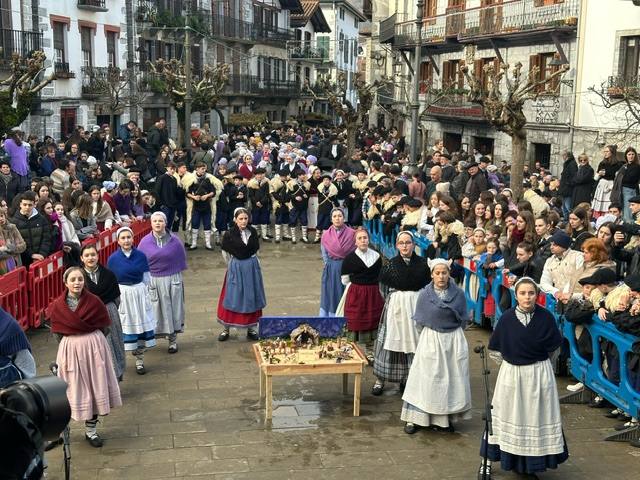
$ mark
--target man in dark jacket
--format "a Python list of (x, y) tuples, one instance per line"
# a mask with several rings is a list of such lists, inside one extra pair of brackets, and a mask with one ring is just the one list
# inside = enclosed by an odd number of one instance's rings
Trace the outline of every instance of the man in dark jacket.
[(557, 193), (562, 197), (563, 205), (563, 215), (567, 219), (572, 206), (572, 189), (574, 185), (574, 181), (578, 170), (578, 166), (576, 162), (575, 158), (571, 152), (565, 152), (563, 155), (564, 161), (560, 179), (560, 185)]
[(164, 118), (160, 118), (154, 125), (154, 126), (149, 129), (147, 146), (151, 158), (155, 160), (158, 156), (160, 150), (162, 146), (169, 143), (169, 135), (166, 126), (166, 121)]
[(20, 180), (18, 176), (15, 172), (11, 171), (9, 160), (2, 160), (0, 163), (0, 198), (4, 198), (9, 206), (11, 204), (12, 200), (18, 193)]
[(481, 172), (477, 163), (472, 162), (467, 165), (467, 171), (470, 177), (465, 188), (465, 193), (469, 195), (471, 203), (479, 200), (481, 193), (489, 189), (486, 176)]
[(158, 201), (161, 207), (161, 211), (167, 216), (167, 223), (166, 227), (167, 231), (171, 231), (172, 226), (177, 210), (184, 198), (185, 194), (184, 190), (178, 186), (178, 182), (174, 175), (176, 172), (176, 164), (172, 162), (168, 162), (166, 166), (166, 172), (158, 177), (156, 185), (156, 189)]
[(34, 209), (35, 199), (35, 192), (27, 191), (22, 194), (20, 199), (19, 210), (10, 221), (15, 224), (26, 244), (26, 249), (21, 255), (22, 264), (27, 268), (33, 262), (42, 260), (51, 253), (52, 239), (51, 227), (49, 221)]

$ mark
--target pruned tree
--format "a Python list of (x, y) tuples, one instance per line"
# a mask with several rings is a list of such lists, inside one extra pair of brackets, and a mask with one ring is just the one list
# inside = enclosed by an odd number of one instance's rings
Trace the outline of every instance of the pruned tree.
[[(348, 98), (349, 92), (347, 78), (345, 72), (340, 72), (334, 83), (329, 76), (318, 78), (317, 85), (327, 98), (329, 105), (341, 121), (346, 130), (347, 158), (351, 158), (355, 150), (358, 130), (361, 126), (368, 124), (368, 114), (376, 98), (376, 94), (379, 89), (388, 83), (385, 79), (377, 80), (372, 83), (367, 83), (362, 74), (356, 74), (353, 82), (357, 97), (357, 103), (352, 103)], [(317, 99), (317, 94), (309, 88), (310, 93)]]
[(116, 67), (108, 67), (103, 69), (90, 69), (83, 79), (83, 93), (95, 96), (97, 100), (101, 102), (105, 111), (110, 117), (110, 125), (114, 128), (114, 122), (115, 116), (120, 114), (126, 108), (142, 106), (149, 96), (142, 91), (130, 92), (129, 85), (130, 79), (134, 72), (128, 69), (123, 70)]
[(589, 91), (597, 96), (597, 106), (601, 106), (610, 111), (615, 124), (623, 126), (611, 132), (611, 136), (615, 139), (609, 142), (618, 144), (635, 143), (640, 133), (640, 84), (637, 77), (614, 77), (609, 81), (604, 82), (599, 86), (593, 86), (588, 88)]
[(539, 68), (535, 67), (525, 74), (522, 70), (522, 64), (518, 61), (512, 69), (505, 63), (501, 63), (497, 69), (492, 63), (484, 66), (482, 74), (470, 71), (467, 64), (474, 64), (473, 52), (467, 52), (467, 61), (460, 69), (466, 78), (469, 87), (468, 100), (482, 106), (484, 115), (489, 123), (497, 130), (505, 133), (512, 138), (511, 172), (510, 187), (513, 191), (516, 198), (520, 198), (522, 193), (523, 179), (523, 173), (527, 150), (527, 136), (526, 129), (527, 119), (523, 110), (526, 102), (535, 99), (543, 92), (549, 93), (545, 86), (552, 83), (569, 69), (569, 65), (564, 65), (550, 75), (539, 78)]
[(11, 59), (8, 77), (0, 81), (0, 134), (3, 134), (20, 125), (28, 117), (35, 99), (41, 90), (55, 79), (54, 73), (43, 79), (41, 74), (45, 69), (44, 65), (46, 57), (43, 51), (33, 51), (26, 59), (15, 53)]
[[(148, 63), (152, 72), (158, 76), (161, 92), (167, 96), (171, 105), (176, 111), (179, 125), (177, 143), (181, 145), (183, 141), (183, 133), (185, 129), (185, 98), (187, 94), (185, 68), (184, 64), (176, 58), (168, 61), (161, 59)], [(228, 82), (230, 69), (228, 64), (219, 64), (214, 66), (204, 65), (200, 75), (193, 75), (191, 82), (191, 111), (195, 113), (216, 110), (222, 121), (224, 120), (220, 112), (217, 108), (217, 103)]]

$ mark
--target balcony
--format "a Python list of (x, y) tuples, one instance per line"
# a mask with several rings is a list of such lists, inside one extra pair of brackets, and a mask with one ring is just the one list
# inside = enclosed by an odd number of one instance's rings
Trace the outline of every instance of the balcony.
[(300, 87), (297, 82), (286, 80), (265, 80), (253, 75), (234, 74), (230, 75), (227, 88), (225, 92), (226, 95), (246, 95), (266, 97), (294, 97), (300, 95)]
[(632, 97), (637, 99), (640, 94), (640, 76), (635, 76), (619, 75), (617, 76), (612, 76), (608, 77), (606, 94), (612, 99), (618, 99)]
[[(438, 99), (436, 103), (428, 106), (425, 112), (427, 116), (446, 119), (454, 119), (460, 122), (482, 123), (486, 122), (482, 106), (469, 102), (465, 93), (452, 93)], [(430, 103), (434, 100), (432, 96), (437, 94), (437, 92), (427, 94), (427, 102)]]
[(70, 79), (75, 78), (75, 72), (71, 71), (68, 62), (54, 62), (54, 72), (57, 79)]
[(253, 25), (254, 29), (253, 33), (255, 40), (273, 45), (279, 47), (286, 47), (287, 42), (294, 40), (294, 35), (293, 30), (276, 27), (271, 25), (261, 24)]
[(23, 58), (28, 57), (33, 51), (42, 50), (43, 34), (39, 32), (24, 31), (5, 29), (0, 29), (0, 70), (5, 70), (10, 68), (13, 55), (16, 54)]
[[(491, 39), (508, 39), (511, 45), (536, 43), (538, 41), (548, 41), (549, 33), (561, 33), (575, 35), (580, 7), (580, 0), (566, 0), (546, 6), (542, 0), (506, 0), (501, 3), (489, 6), (463, 10), (459, 7), (449, 7), (444, 14), (424, 19), (423, 23), (421, 44), (454, 49), (465, 43), (487, 43)], [(380, 23), (380, 43), (392, 43), (394, 47), (401, 49), (415, 48), (417, 41), (417, 29), (415, 20), (406, 14), (395, 14)], [(393, 33), (390, 28), (393, 21)]]
[(82, 67), (81, 71), (82, 79), (82, 96), (89, 99), (109, 95), (111, 90), (111, 85), (115, 85), (115, 90), (120, 90), (120, 83), (123, 81), (121, 72), (119, 68), (111, 67)]
[(385, 106), (389, 106), (395, 104), (396, 102), (394, 94), (394, 87), (385, 85), (377, 90), (376, 94), (377, 96), (377, 102), (381, 105)]
[(226, 39), (232, 39), (236, 41), (244, 42), (255, 43), (254, 28), (253, 23), (216, 14), (214, 14), (209, 16), (211, 17), (211, 36)]
[(329, 53), (328, 48), (317, 48), (312, 46), (311, 42), (303, 41), (288, 41), (287, 46), (288, 58), (293, 61), (324, 62), (329, 60)]
[(78, 9), (91, 11), (98, 12), (107, 12), (108, 8), (106, 5), (106, 0), (78, 0), (77, 5)]

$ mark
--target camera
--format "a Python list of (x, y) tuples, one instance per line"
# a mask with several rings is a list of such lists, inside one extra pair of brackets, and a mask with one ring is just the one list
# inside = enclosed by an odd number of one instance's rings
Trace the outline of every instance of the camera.
[(0, 462), (0, 479), (23, 479), (34, 480), (42, 478), (43, 470), (43, 455), (45, 441), (56, 441), (69, 422), (71, 414), (71, 410), (66, 394), (67, 384), (58, 377), (47, 376), (22, 380), (11, 384), (0, 390)]

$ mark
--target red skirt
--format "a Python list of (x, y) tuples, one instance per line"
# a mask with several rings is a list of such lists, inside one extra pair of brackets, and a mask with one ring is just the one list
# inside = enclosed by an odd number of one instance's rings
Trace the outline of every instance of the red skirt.
[(377, 330), (384, 305), (384, 301), (381, 295), (377, 284), (371, 285), (352, 284), (348, 288), (344, 309), (345, 315), (347, 319), (347, 329), (352, 332), (365, 331)]
[(217, 311), (218, 321), (226, 327), (246, 328), (253, 327), (257, 325), (262, 315), (262, 309), (255, 312), (247, 313), (240, 313), (225, 309), (223, 305), (226, 289), (226, 274), (218, 302)]

